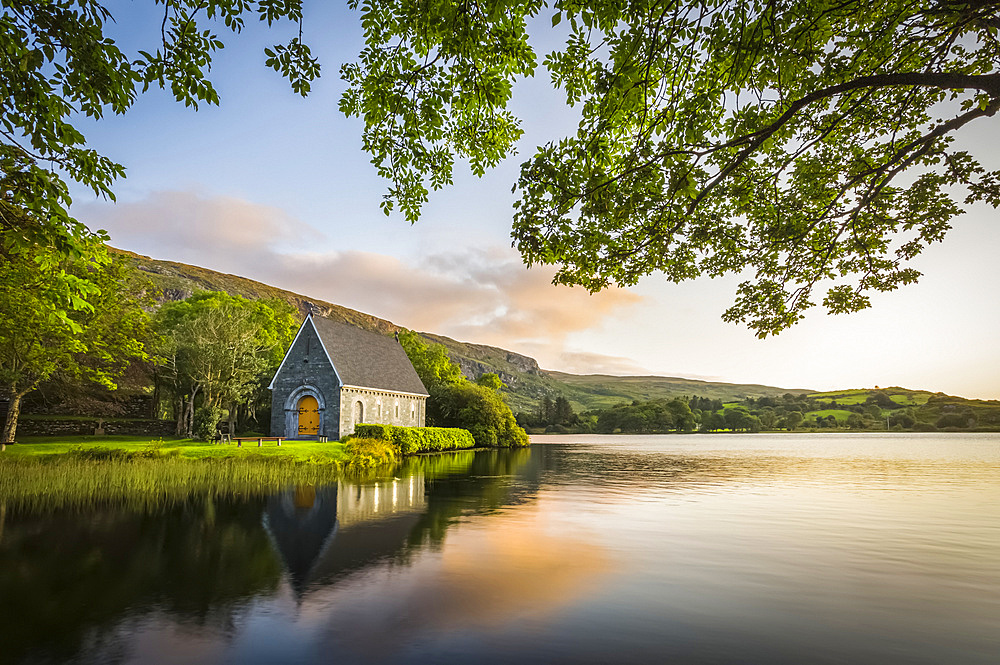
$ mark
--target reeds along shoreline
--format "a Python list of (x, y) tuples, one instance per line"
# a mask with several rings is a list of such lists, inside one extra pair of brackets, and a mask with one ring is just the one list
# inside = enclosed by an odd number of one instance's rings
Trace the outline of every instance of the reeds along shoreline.
[(188, 501), (193, 497), (243, 497), (266, 496), (300, 485), (322, 485), (344, 480), (363, 482), (416, 473), (428, 478), (453, 474), (467, 469), (476, 454), (471, 451), (444, 453), (427, 457), (381, 458), (364, 447), (343, 459), (319, 456), (300, 458), (252, 455), (199, 458), (182, 457), (177, 452), (149, 449), (134, 451), (106, 448), (89, 448), (45, 456), (0, 457), (0, 507), (11, 513), (43, 514), (57, 511), (84, 510), (113, 505), (121, 509), (150, 512)]
[(196, 493), (220, 497), (262, 495), (282, 490), (292, 485), (330, 483), (345, 475), (345, 466), (335, 461), (314, 462), (265, 457), (206, 459), (187, 459), (175, 456), (116, 455), (101, 457), (66, 454), (42, 458), (0, 459), (0, 502), (13, 512), (42, 512), (71, 509), (84, 509), (99, 505), (117, 504), (129, 509), (148, 510), (184, 501)]

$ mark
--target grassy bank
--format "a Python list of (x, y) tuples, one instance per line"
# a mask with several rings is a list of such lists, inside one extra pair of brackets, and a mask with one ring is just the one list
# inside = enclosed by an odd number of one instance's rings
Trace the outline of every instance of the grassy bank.
[(234, 444), (212, 444), (197, 440), (166, 437), (152, 440), (148, 437), (126, 436), (64, 436), (60, 437), (26, 437), (17, 444), (9, 446), (0, 457), (20, 458), (41, 457), (102, 448), (124, 451), (131, 453), (154, 453), (161, 456), (174, 456), (193, 459), (206, 458), (231, 458), (238, 459), (259, 456), (311, 462), (347, 462), (343, 444), (337, 442), (321, 443), (313, 441), (286, 441), (280, 447), (271, 441), (258, 448), (255, 443), (245, 443), (240, 449)]
[(340, 443), (286, 442), (280, 447), (271, 442), (260, 448), (253, 444), (239, 448), (234, 444), (216, 445), (185, 439), (151, 440), (147, 437), (105, 436), (27, 438), (0, 454), (0, 501), (14, 509), (51, 510), (113, 502), (143, 509), (184, 500), (192, 494), (201, 493), (223, 496), (259, 494), (284, 489), (291, 485), (331, 482), (346, 470), (352, 471), (351, 460)]
[(255, 495), (284, 489), (292, 485), (325, 483), (337, 479), (341, 469), (336, 463), (318, 464), (274, 457), (212, 458), (189, 460), (175, 456), (146, 458), (98, 459), (69, 454), (49, 457), (0, 457), (0, 501), (15, 510), (24, 509), (31, 511), (84, 507), (107, 503), (123, 504), (133, 509), (146, 509), (186, 500), (192, 494), (223, 496)]

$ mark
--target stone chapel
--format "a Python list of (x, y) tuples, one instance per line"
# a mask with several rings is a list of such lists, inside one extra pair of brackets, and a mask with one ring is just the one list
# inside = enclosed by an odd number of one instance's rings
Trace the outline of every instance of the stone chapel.
[(421, 427), (425, 425), (427, 391), (398, 341), (390, 337), (310, 314), (306, 317), (269, 386), (272, 392), (271, 435), (295, 439), (326, 437), (333, 441), (353, 432), (356, 424), (374, 423)]

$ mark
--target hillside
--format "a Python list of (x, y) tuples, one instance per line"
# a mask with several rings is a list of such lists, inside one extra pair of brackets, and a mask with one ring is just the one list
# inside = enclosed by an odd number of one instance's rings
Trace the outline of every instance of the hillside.
[(566, 392), (567, 399), (590, 402), (592, 408), (606, 408), (623, 401), (646, 401), (664, 397), (695, 396), (719, 399), (724, 402), (737, 401), (748, 398), (777, 397), (787, 393), (798, 395), (813, 392), (805, 389), (786, 389), (754, 384), (730, 384), (674, 377), (644, 376), (577, 375), (553, 371), (546, 373), (555, 380), (569, 387), (572, 392)]
[[(671, 377), (641, 376), (578, 375), (541, 369), (535, 359), (502, 348), (463, 342), (429, 332), (420, 334), (430, 341), (443, 344), (466, 376), (473, 379), (487, 372), (497, 373), (507, 386), (507, 399), (515, 411), (533, 411), (541, 397), (564, 395), (576, 411), (604, 408), (623, 402), (696, 395), (729, 401), (735, 401), (751, 397), (776, 397), (786, 393), (801, 394), (811, 391), (756, 385), (732, 384)], [(368, 330), (389, 334), (403, 328), (392, 322), (345, 307), (281, 289), (242, 277), (176, 262), (162, 261), (121, 250), (113, 250), (121, 256), (132, 260), (162, 293), (162, 300), (181, 300), (200, 290), (221, 291), (251, 299), (272, 299), (287, 302), (303, 316), (311, 309), (320, 315)]]

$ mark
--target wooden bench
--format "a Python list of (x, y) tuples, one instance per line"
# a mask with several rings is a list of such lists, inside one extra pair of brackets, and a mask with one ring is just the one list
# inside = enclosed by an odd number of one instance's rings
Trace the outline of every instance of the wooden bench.
[(237, 447), (242, 447), (243, 441), (256, 441), (258, 447), (261, 447), (264, 441), (276, 441), (278, 446), (280, 446), (285, 437), (233, 437), (232, 440), (237, 442)]

